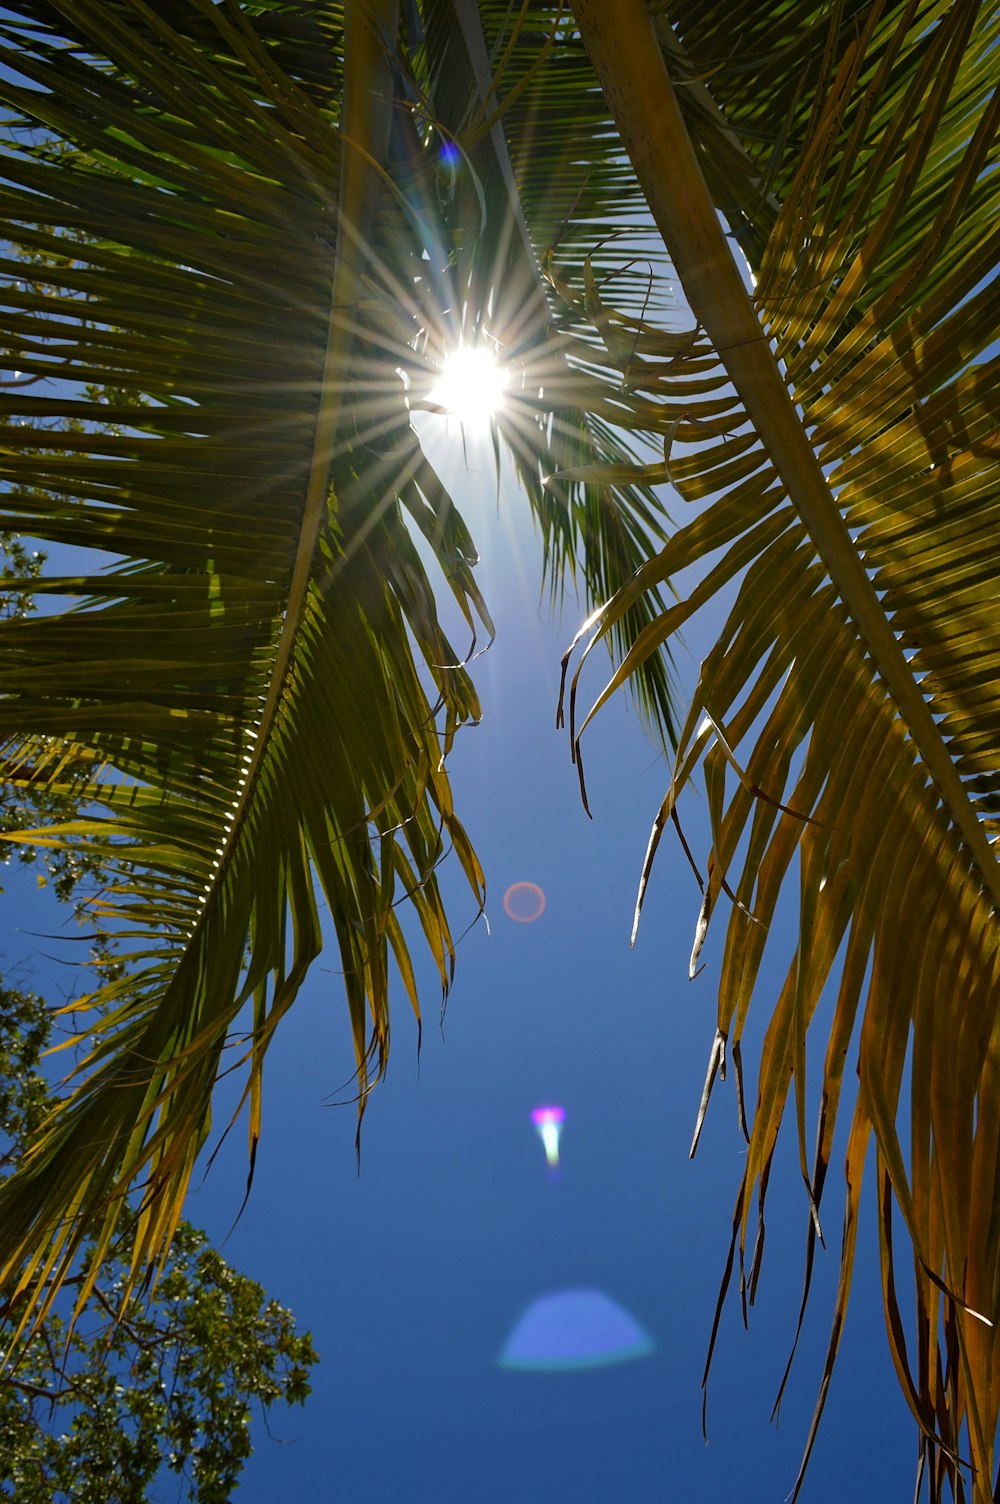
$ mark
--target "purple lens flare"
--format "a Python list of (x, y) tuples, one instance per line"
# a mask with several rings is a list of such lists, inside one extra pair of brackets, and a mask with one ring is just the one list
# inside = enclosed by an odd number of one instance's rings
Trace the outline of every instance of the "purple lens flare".
[(565, 1110), (559, 1105), (541, 1105), (531, 1111), (531, 1120), (541, 1138), (545, 1151), (547, 1163), (551, 1172), (557, 1171), (559, 1164), (559, 1139), (565, 1119)]

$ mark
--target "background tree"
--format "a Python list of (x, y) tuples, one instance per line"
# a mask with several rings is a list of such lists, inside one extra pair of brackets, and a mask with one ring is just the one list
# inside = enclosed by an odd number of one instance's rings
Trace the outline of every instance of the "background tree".
[[(40, 457), (7, 440), (10, 526), (116, 557), (117, 568), (53, 585), (86, 609), (7, 630), (0, 685), (12, 772), (56, 779), (82, 748), (102, 766), (88, 793), (105, 813), (48, 836), (126, 863), (110, 907), (132, 967), (102, 992), (103, 1024), (83, 1079), (55, 1106), (3, 1198), (2, 1253), (9, 1269), (45, 1247), (57, 1277), (70, 1271), (89, 1226), (104, 1256), (131, 1181), (149, 1186), (135, 1249), (139, 1267), (168, 1239), (206, 1127), (220, 1052), (241, 1007), (254, 1012), (247, 1062), (251, 1156), (260, 1130), (263, 1051), (322, 942), (312, 879), (326, 896), (341, 949), (362, 1100), (385, 1064), (391, 965), (417, 1008), (416, 972), (396, 902), (407, 895), (445, 989), (453, 957), (435, 869), (450, 842), (478, 903), (484, 879), (453, 806), (441, 758), (478, 704), (440, 625), (434, 591), (452, 593), (472, 635), (489, 622), (473, 576), (474, 545), (408, 424), (448, 343), (490, 332), (518, 381), (497, 428), (533, 501), (556, 576), (579, 552), (597, 641), (608, 638), (621, 662), (596, 704), (626, 682), (669, 737), (664, 645), (694, 610), (733, 590), (736, 601), (701, 672), (649, 857), (695, 770), (704, 765), (712, 827), (696, 953), (716, 905), (730, 905), (708, 1089), (729, 1050), (743, 1101), (740, 1042), (779, 892), (799, 887), (800, 935), (765, 1039), (732, 1244), (751, 1300), (760, 1266), (748, 1246), (753, 1198), (761, 1229), (771, 1157), (790, 1094), (809, 1219), (806, 1291), (850, 1040), (857, 1029), (859, 1089), (848, 1136), (845, 1236), (828, 1371), (850, 1286), (863, 1164), (874, 1141), (887, 1331), (935, 1500), (948, 1488), (990, 1499), (1000, 1398), (997, 1023), (997, 462), (997, 14), (974, 0), (792, 5), (615, 4), (283, 3), (15, 0), (0, 25), (11, 144), (0, 160), (11, 243), (47, 254), (66, 231), (88, 237), (77, 267), (5, 293), (17, 369), (112, 385), (150, 400), (140, 417), (123, 409), (119, 436), (53, 441)], [(838, 992), (825, 1049), (815, 1157), (806, 1144), (806, 1034), (825, 985)], [(895, 1294), (893, 1206), (914, 1249), (917, 1345), (908, 1352)], [(692, 309), (688, 328), (664, 329), (655, 223)], [(56, 393), (18, 399), (22, 417), (98, 419), (85, 402)], [(669, 481), (694, 511), (671, 539), (645, 486)], [(638, 467), (614, 436), (656, 434), (663, 461)], [(697, 580), (687, 598), (664, 605), (665, 582), (691, 567)], [(92, 166), (52, 159), (55, 137), (91, 153)], [(574, 680), (566, 711), (578, 757), (583, 726)], [(73, 1151), (80, 1142), (108, 1145), (97, 1163)]]
[[(66, 1310), (51, 1309), (30, 1340), (7, 1350), (18, 1312), (5, 1312), (0, 1335), (8, 1366), (0, 1386), (0, 1496), (25, 1504), (134, 1504), (161, 1496), (156, 1486), (172, 1473), (178, 1475), (184, 1496), (201, 1504), (226, 1504), (251, 1453), (251, 1424), (257, 1407), (264, 1418), (276, 1403), (303, 1403), (309, 1392), (308, 1373), (317, 1359), (308, 1335), (298, 1332), (291, 1312), (266, 1297), (260, 1285), (234, 1270), (193, 1226), (181, 1224), (154, 1290), (121, 1306), (132, 1257), (129, 1226), (105, 1261), (83, 1311), (70, 1326)], [(23, 1140), (44, 1114), (49, 1090), (38, 1063), (51, 1035), (52, 1014), (41, 997), (0, 984), (0, 1123), (6, 1167), (16, 1164)], [(80, 1279), (86, 1277), (89, 1252), (85, 1247)]]

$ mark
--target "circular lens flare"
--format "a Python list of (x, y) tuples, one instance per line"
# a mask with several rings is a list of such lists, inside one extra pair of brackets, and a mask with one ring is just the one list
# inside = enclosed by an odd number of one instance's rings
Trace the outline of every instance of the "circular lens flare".
[(502, 404), (507, 385), (507, 373), (497, 362), (491, 349), (484, 345), (460, 345), (446, 358), (438, 381), (429, 393), (429, 401), (448, 415), (473, 428), (487, 426), (490, 419)]
[(519, 881), (510, 886), (506, 891), (503, 898), (503, 908), (508, 917), (517, 923), (530, 924), (539, 918), (546, 908), (546, 898), (542, 889), (535, 883), (528, 881)]

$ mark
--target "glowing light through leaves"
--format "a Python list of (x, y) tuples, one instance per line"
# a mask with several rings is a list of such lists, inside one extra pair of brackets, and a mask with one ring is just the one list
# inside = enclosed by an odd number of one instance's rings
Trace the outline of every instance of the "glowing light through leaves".
[(537, 884), (527, 881), (519, 881), (510, 886), (506, 891), (503, 898), (503, 908), (508, 917), (518, 923), (528, 924), (538, 919), (546, 908), (546, 898), (544, 892)]
[(545, 1150), (546, 1158), (550, 1170), (557, 1171), (559, 1164), (559, 1141), (565, 1118), (565, 1111), (561, 1106), (547, 1105), (536, 1107), (531, 1114), (531, 1120), (540, 1136)]
[(505, 1345), (499, 1359), (500, 1367), (517, 1370), (558, 1371), (586, 1369), (633, 1360), (653, 1353), (655, 1345), (649, 1335), (624, 1308), (601, 1291), (590, 1289), (572, 1289), (552, 1293), (536, 1299), (521, 1316)]
[(467, 345), (462, 344), (446, 358), (439, 380), (429, 393), (429, 402), (448, 415), (456, 417), (460, 422), (472, 428), (484, 428), (502, 403), (507, 384), (507, 373), (496, 360), (493, 351), (485, 344)]

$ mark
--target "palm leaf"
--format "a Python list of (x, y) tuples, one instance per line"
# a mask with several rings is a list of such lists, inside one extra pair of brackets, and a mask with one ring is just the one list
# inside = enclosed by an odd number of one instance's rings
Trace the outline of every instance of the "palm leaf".
[[(898, 1372), (917, 1421), (933, 1499), (965, 1490), (956, 1458), (971, 1457), (973, 1498), (992, 1499), (994, 1442), (1000, 1405), (1000, 1221), (997, 1217), (998, 932), (996, 671), (1000, 626), (994, 583), (1000, 568), (996, 527), (999, 299), (997, 294), (998, 98), (993, 60), (1000, 35), (996, 16), (978, 4), (869, 6), (849, 25), (834, 11), (821, 50), (810, 7), (717, 13), (715, 40), (705, 7), (675, 9), (691, 65), (715, 92), (708, 61), (721, 33), (755, 25), (764, 65), (744, 77), (716, 52), (720, 108), (705, 129), (732, 131), (779, 199), (748, 212), (744, 250), (768, 227), (751, 301), (722, 229), (643, 3), (606, 9), (582, 0), (575, 14), (689, 301), (718, 358), (716, 383), (678, 391), (684, 369), (665, 374), (653, 332), (639, 332), (645, 363), (630, 379), (662, 405), (668, 477), (699, 512), (595, 623), (598, 639), (641, 591), (723, 550), (695, 593), (663, 614), (626, 657), (593, 709), (723, 586), (739, 584), (725, 627), (702, 667), (643, 873), (639, 904), (659, 837), (699, 764), (704, 766), (713, 839), (699, 941), (725, 886), (732, 892), (719, 987), (718, 1033), (709, 1077), (741, 1042), (755, 989), (779, 895), (798, 882), (799, 938), (766, 1030), (733, 1243), (752, 1299), (760, 1264), (746, 1264), (753, 1197), (762, 1228), (769, 1169), (786, 1106), (791, 1105), (810, 1217), (806, 1295), (850, 1038), (857, 1036), (859, 1085), (847, 1149), (847, 1208), (840, 1283), (818, 1420), (849, 1294), (865, 1148), (875, 1138), (887, 1328)], [(806, 1146), (806, 1036), (825, 986), (840, 977), (825, 1054), (815, 1157)], [(894, 1203), (914, 1249), (918, 1346), (908, 1354), (896, 1303), (891, 1218)], [(811, 98), (789, 110), (779, 85), (806, 48), (812, 58)]]
[[(9, 1289), (50, 1298), (88, 1235), (104, 1256), (133, 1186), (142, 1192), (136, 1270), (160, 1256), (172, 1237), (194, 1162), (211, 1128), (212, 1086), (228, 1052), (246, 1069), (251, 1163), (260, 1131), (265, 1048), (322, 944), (321, 898), (337, 935), (355, 1050), (359, 1108), (386, 1065), (391, 987), (400, 983), (419, 1019), (417, 931), (446, 994), (455, 951), (435, 872), (453, 851), (470, 885), (472, 916), (483, 905), (483, 874), (453, 804), (443, 763), (458, 728), (480, 712), (462, 660), (490, 620), (473, 578), (474, 543), (408, 421), (460, 319), (460, 299), (503, 265), (537, 290), (519, 321), (518, 361), (531, 373), (503, 430), (542, 522), (555, 577), (579, 563), (591, 601), (617, 591), (665, 534), (648, 489), (588, 482), (544, 490), (554, 447), (622, 465), (629, 457), (608, 424), (642, 430), (638, 406), (585, 338), (577, 360), (538, 286), (544, 221), (500, 258), (521, 211), (517, 183), (490, 184), (506, 149), (494, 123), (482, 137), (475, 113), (497, 108), (498, 93), (467, 57), (463, 97), (476, 108), (452, 130), (468, 167), (461, 193), (442, 193), (440, 146), (456, 80), (429, 60), (414, 7), (330, 4), (115, 0), (17, 0), (0, 17), (0, 89), (8, 111), (0, 196), (6, 231), (0, 259), (11, 364), (37, 383), (10, 393), (0, 443), (0, 526), (76, 549), (75, 575), (46, 581), (50, 612), (3, 626), (4, 769), (15, 784), (94, 766), (79, 819), (14, 838), (85, 850), (111, 874), (95, 909), (121, 945), (126, 974), (73, 1004), (88, 1011), (80, 1062), (3, 1194), (0, 1260)], [(639, 698), (663, 736), (671, 733), (669, 689), (663, 656), (650, 660)], [(442, 591), (456, 603), (468, 638), (453, 648), (438, 619)], [(636, 605), (621, 645), (656, 617), (656, 596)], [(618, 207), (594, 191), (592, 212), (610, 233)], [(511, 160), (528, 157), (511, 116)], [(504, 308), (504, 343), (517, 308)], [(596, 416), (573, 416), (584, 397)]]
[[(309, 97), (275, 72), (266, 51), (235, 8), (192, 7), (229, 61), (224, 69), (147, 7), (71, 6), (73, 27), (91, 39), (60, 50), (47, 38), (4, 56), (38, 87), (5, 86), (9, 104), (36, 123), (33, 150), (4, 159), (10, 242), (52, 266), (8, 267), (20, 369), (102, 383), (149, 405), (92, 406), (61, 394), (20, 403), (28, 424), (5, 431), (6, 526), (121, 558), (110, 577), (62, 583), (86, 608), (12, 625), (4, 665), (6, 757), (29, 778), (57, 741), (91, 746), (118, 774), (91, 787), (93, 814), (38, 841), (75, 840), (124, 864), (104, 906), (131, 958), (130, 976), (97, 996), (96, 1041), (10, 1188), (9, 1268), (65, 1272), (81, 1237), (87, 1207), (107, 1248), (128, 1183), (143, 1181), (142, 1259), (170, 1239), (194, 1159), (210, 1125), (211, 1087), (240, 1010), (254, 1002), (248, 1057), (252, 1146), (259, 1133), (262, 1051), (322, 943), (314, 880), (325, 895), (341, 947), (362, 1099), (388, 1048), (388, 956), (394, 954), (417, 1007), (406, 941), (393, 906), (398, 891), (411, 894), (446, 989), (454, 953), (433, 870), (448, 844), (456, 848), (478, 902), (483, 878), (452, 806), (440, 756), (458, 725), (478, 712), (474, 693), (438, 623), (432, 591), (394, 500), (418, 456), (401, 392), (363, 390), (366, 352), (391, 340), (407, 348), (408, 321), (362, 286), (358, 246), (378, 243), (385, 122), (355, 111), (351, 148)], [(440, 496), (408, 480), (402, 500), (432, 513), (437, 554), (467, 615), (486, 617), (469, 572), (471, 542)], [(364, 97), (382, 54), (362, 40), (348, 56), (347, 99)], [(73, 141), (89, 155), (70, 162), (45, 160), (51, 136)], [(331, 261), (338, 204), (354, 229)], [(342, 379), (352, 349), (363, 381)], [(97, 43), (114, 67), (90, 62)]]

